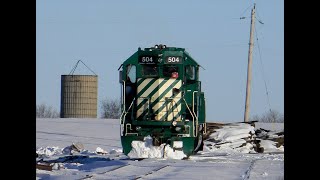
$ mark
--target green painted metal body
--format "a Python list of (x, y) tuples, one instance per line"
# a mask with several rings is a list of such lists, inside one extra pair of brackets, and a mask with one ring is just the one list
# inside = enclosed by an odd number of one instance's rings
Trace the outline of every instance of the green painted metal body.
[(184, 48), (168, 47), (164, 48), (146, 48), (143, 50), (139, 48), (133, 55), (123, 62), (119, 81), (122, 85), (122, 114), (120, 119), (121, 129), (121, 141), (124, 154), (128, 154), (132, 149), (131, 145), (132, 141), (143, 141), (144, 137), (151, 136), (155, 146), (166, 143), (173, 147), (173, 141), (183, 141), (182, 151), (187, 155), (194, 154), (197, 150), (202, 150), (202, 144), (199, 149), (196, 148), (203, 132), (199, 126), (204, 126), (205, 120), (205, 101), (204, 94), (201, 90), (201, 81), (199, 81), (199, 64), (186, 52)]

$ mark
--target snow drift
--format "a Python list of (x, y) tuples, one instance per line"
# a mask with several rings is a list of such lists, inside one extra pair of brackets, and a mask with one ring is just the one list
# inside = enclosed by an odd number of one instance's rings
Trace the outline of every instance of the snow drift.
[(128, 154), (129, 157), (132, 158), (156, 158), (175, 159), (183, 159), (184, 157), (188, 157), (181, 151), (172, 149), (169, 144), (162, 144), (159, 146), (153, 146), (152, 143), (152, 137), (148, 136), (144, 138), (144, 141), (133, 141), (131, 145), (132, 145), (132, 149)]

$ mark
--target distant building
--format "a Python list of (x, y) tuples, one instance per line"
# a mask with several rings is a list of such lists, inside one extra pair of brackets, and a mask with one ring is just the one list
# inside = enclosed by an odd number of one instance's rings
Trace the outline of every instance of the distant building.
[(61, 95), (60, 118), (97, 118), (97, 95), (98, 79), (97, 75), (61, 75)]

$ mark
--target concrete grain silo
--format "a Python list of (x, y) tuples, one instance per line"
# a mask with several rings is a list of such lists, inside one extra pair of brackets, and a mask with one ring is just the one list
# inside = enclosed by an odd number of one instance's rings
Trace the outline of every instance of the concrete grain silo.
[(97, 96), (98, 82), (97, 75), (61, 75), (61, 101), (60, 118), (97, 118)]

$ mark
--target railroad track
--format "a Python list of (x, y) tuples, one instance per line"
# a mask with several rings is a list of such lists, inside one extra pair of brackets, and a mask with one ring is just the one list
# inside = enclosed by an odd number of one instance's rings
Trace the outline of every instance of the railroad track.
[[(131, 166), (135, 166), (131, 164), (124, 164), (126, 165), (122, 165), (108, 170), (103, 172), (91, 174), (89, 174), (84, 177), (79, 179), (80, 180), (88, 179), (93, 178), (95, 178), (97, 176), (106, 175), (107, 177), (109, 173), (114, 172), (122, 168), (128, 167)], [(150, 170), (145, 173), (140, 175), (135, 175), (137, 176), (132, 178), (133, 180), (142, 179), (142, 178), (154, 173), (171, 165), (161, 165), (156, 167), (151, 170)]]
[(87, 175), (84, 177), (79, 179), (79, 180), (88, 179), (94, 177), (94, 175), (100, 175), (107, 174), (108, 173), (116, 170), (130, 165), (131, 164), (124, 164), (126, 165), (119, 166), (103, 172), (93, 174)]
[(141, 178), (149, 175), (154, 173), (155, 172), (156, 172), (169, 166), (170, 165), (165, 165), (161, 166), (156, 168), (157, 169), (152, 170), (147, 173), (143, 175), (141, 175), (135, 178), (135, 180), (137, 179), (141, 179)]

